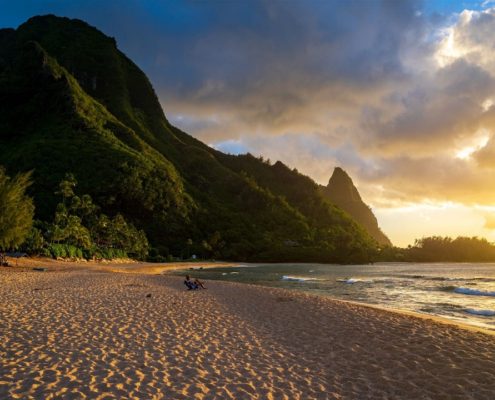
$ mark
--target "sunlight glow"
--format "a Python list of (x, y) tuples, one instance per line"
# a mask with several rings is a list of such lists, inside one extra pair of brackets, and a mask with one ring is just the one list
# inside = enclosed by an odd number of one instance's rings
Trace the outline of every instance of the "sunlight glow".
[(462, 55), (462, 52), (456, 47), (454, 38), (455, 32), (454, 28), (450, 27), (444, 31), (444, 39), (440, 43), (439, 47), (435, 56), (438, 65), (442, 68), (446, 66), (454, 61)]
[(495, 103), (493, 98), (487, 98), (481, 105), (484, 112), (488, 111)]
[(456, 158), (464, 160), (469, 159), (472, 154), (480, 150), (486, 146), (490, 138), (490, 137), (486, 132), (484, 135), (477, 137), (472, 145), (466, 146), (457, 151), (455, 155)]
[[(452, 202), (443, 203), (417, 203), (398, 208), (375, 208), (374, 212), (379, 220), (381, 228), (390, 238), (395, 245), (406, 247), (417, 239), (422, 237), (439, 235), (452, 237), (463, 236), (473, 236), (484, 237), (491, 241), (495, 241), (495, 206), (464, 205)], [(396, 221), (401, 221), (400, 225)]]
[[(442, 68), (452, 63), (457, 59), (465, 55), (474, 49), (467, 49), (462, 47), (456, 40), (456, 29), (459, 27), (453, 26), (443, 30), (443, 39), (441, 40), (436, 53), (435, 58), (439, 66)], [(467, 26), (475, 16), (479, 16), (481, 13), (476, 11), (464, 10), (459, 15), (458, 26)], [(488, 12), (491, 10), (486, 10), (482, 12)]]

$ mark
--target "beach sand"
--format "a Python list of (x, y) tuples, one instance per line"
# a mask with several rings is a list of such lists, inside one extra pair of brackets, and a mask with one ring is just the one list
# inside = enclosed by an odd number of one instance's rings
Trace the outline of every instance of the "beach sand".
[(186, 291), (180, 277), (139, 273), (106, 272), (101, 268), (71, 267), (51, 268), (46, 272), (35, 272), (26, 267), (20, 268), (0, 268), (0, 399), (354, 399), (495, 399), (495, 336), (427, 319), (285, 290), (216, 281), (207, 282), (208, 290)]
[(222, 261), (216, 262), (209, 261), (179, 262), (155, 263), (137, 261), (130, 259), (119, 259), (110, 261), (106, 260), (98, 261), (91, 261), (79, 260), (75, 261), (59, 260), (43, 257), (25, 257), (17, 258), (7, 257), (7, 261), (10, 266), (23, 267), (31, 269), (34, 267), (45, 267), (55, 271), (89, 270), (94, 271), (129, 273), (152, 274), (159, 274), (166, 271), (202, 268), (208, 268), (229, 267), (237, 265), (237, 263), (223, 262)]

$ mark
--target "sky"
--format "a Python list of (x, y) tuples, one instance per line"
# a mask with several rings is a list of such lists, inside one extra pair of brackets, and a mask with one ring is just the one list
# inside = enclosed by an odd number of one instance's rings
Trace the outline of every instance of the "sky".
[(424, 236), (439, 235), (484, 237), (495, 242), (495, 1), (401, 0), (345, 0), (205, 0), (201, 1), (131, 0), (54, 0), (10, 1), (0, 0), (0, 27), (16, 27), (32, 16), (50, 13), (84, 20), (117, 40), (118, 47), (142, 68), (153, 84), (168, 119), (175, 125), (213, 147), (232, 154), (249, 152), (274, 161), (280, 160), (326, 186), (334, 167), (340, 166), (349, 173), (366, 203), (371, 206), (383, 230), (397, 246), (405, 246)]

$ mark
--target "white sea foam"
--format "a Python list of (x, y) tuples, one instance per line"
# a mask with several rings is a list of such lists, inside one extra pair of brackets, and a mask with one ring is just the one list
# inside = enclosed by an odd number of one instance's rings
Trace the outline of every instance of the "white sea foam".
[(343, 279), (338, 279), (337, 282), (349, 284), (360, 283), (373, 283), (373, 280), (366, 280), (355, 278), (345, 278)]
[(349, 284), (353, 284), (357, 282), (361, 282), (360, 281), (359, 279), (349, 278), (345, 278), (347, 279), (338, 279), (337, 282), (339, 282)]
[(387, 277), (379, 277), (381, 278), (376, 278), (372, 280), (368, 280), (364, 282), (366, 282), (372, 283), (370, 282), (379, 283), (386, 283), (391, 284), (391, 283), (410, 282), (414, 282), (412, 281), (414, 280), (405, 278)]
[(490, 296), (495, 297), (495, 291), (482, 291), (463, 287), (459, 287), (454, 289), (455, 294), (456, 293), (468, 295), (479, 296)]
[(282, 278), (282, 280), (289, 281), (301, 282), (319, 280), (311, 277), (294, 276), (288, 275), (287, 275), (283, 275)]
[(478, 309), (480, 310), (474, 309), (465, 309), (465, 312), (476, 315), (485, 316), (495, 316), (495, 312), (494, 310), (490, 310)]

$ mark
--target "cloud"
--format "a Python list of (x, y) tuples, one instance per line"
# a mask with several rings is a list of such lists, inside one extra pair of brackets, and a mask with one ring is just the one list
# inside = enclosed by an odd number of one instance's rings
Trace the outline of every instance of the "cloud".
[(370, 132), (374, 140), (370, 143), (380, 153), (394, 154), (401, 153), (407, 154), (413, 152), (419, 157), (445, 152), (454, 153), (454, 149), (467, 138), (471, 138), (483, 125), (484, 112), (482, 104), (495, 90), (495, 79), (481, 67), (468, 63), (465, 59), (460, 59), (428, 75), (418, 77), (417, 81), (405, 92), (394, 93), (392, 98), (399, 106), (399, 110), (391, 116), (387, 116), (386, 103), (382, 103), (371, 112), (363, 115), (361, 128)]
[[(223, 47), (222, 35), (214, 34), (200, 43), (210, 43), (201, 50), (222, 47), (226, 55), (249, 65), (238, 74), (236, 68), (218, 75), (211, 74), (208, 67), (201, 71), (205, 77), (189, 87), (190, 96), (161, 96), (166, 110), (174, 113), (185, 112), (190, 118), (184, 127), (209, 143), (225, 143), (234, 138), (237, 147), (273, 159), (280, 159), (326, 185), (334, 165), (339, 165), (348, 170), (372, 204), (387, 206), (425, 201), (454, 201), (469, 204), (495, 202), (491, 185), (493, 161), (492, 130), (495, 125), (495, 106), (489, 106), (495, 87), (495, 81), (490, 69), (493, 53), (489, 37), (478, 32), (488, 31), (492, 18), (490, 13), (462, 13), (456, 23), (445, 28), (446, 20), (438, 19), (434, 22), (417, 13), (414, 3), (383, 2), (380, 7), (360, 8), (357, 3), (339, 4), (330, 16), (320, 9), (317, 15), (303, 8), (297, 10), (299, 18), (290, 17), (275, 3), (266, 14), (270, 19), (258, 19), (261, 35), (239, 31), (228, 39), (229, 45)], [(294, 24), (295, 35), (289, 35), (289, 44), (277, 47), (286, 30), (281, 14)], [(274, 30), (266, 39), (265, 23), (280, 24), (280, 38)], [(468, 49), (475, 47), (486, 55), (481, 59)], [(446, 42), (452, 48), (465, 50), (446, 53)]]

